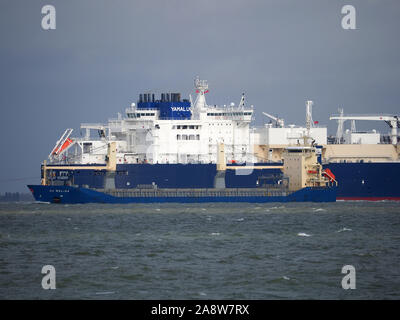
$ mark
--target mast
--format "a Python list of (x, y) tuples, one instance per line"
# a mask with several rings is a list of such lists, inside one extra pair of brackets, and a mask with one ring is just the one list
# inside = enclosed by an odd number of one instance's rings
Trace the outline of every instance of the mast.
[(308, 145), (308, 138), (309, 140), (311, 136), (310, 134), (310, 130), (313, 125), (312, 115), (312, 111), (313, 101), (309, 100), (307, 101), (306, 102), (306, 135), (304, 138), (304, 144), (307, 145)]
[(310, 136), (310, 128), (313, 127), (312, 115), (312, 111), (313, 101), (309, 100), (307, 101), (306, 102), (306, 121), (307, 135)]
[(208, 93), (208, 85), (207, 80), (200, 80), (199, 77), (196, 77), (195, 82), (196, 93), (198, 94), (195, 103), (195, 109), (197, 109), (199, 111), (203, 111), (206, 106), (207, 106), (205, 97), (205, 93)]
[(245, 93), (242, 93), (242, 95), (239, 105), (238, 110), (244, 110), (245, 104)]
[(336, 143), (339, 144), (341, 143), (341, 140), (343, 136), (343, 126), (344, 120), (342, 119), (343, 117), (343, 108), (340, 108), (338, 109), (339, 113), (339, 117), (337, 121), (338, 125), (336, 136)]

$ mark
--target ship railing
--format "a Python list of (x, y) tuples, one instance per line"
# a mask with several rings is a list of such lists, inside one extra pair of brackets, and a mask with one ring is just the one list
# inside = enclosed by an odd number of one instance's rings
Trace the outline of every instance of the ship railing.
[[(327, 139), (327, 144), (331, 145), (344, 144), (345, 144), (345, 139), (342, 137), (339, 143), (335, 140), (337, 140), (336, 136), (328, 136)], [(378, 144), (384, 144), (382, 145), (392, 144), (391, 140), (391, 136), (389, 135), (380, 134), (380, 141)], [(378, 133), (379, 134), (378, 130), (376, 133)]]
[(239, 188), (211, 189), (207, 188), (191, 189), (173, 189), (167, 188), (165, 189), (98, 189), (96, 190), (117, 197), (189, 197), (246, 197), (251, 196), (262, 197), (281, 196), (285, 196), (291, 193), (287, 190), (283, 190), (280, 188)]
[(80, 126), (81, 129), (85, 129), (86, 128), (91, 129), (95, 129), (93, 130), (101, 128), (102, 129), (106, 129), (109, 127), (106, 124), (102, 123), (81, 123)]
[(159, 116), (159, 118), (157, 119), (162, 120), (192, 120), (191, 117), (191, 116), (179, 118), (177, 117), (167, 117)]
[(253, 105), (248, 106), (240, 107), (237, 105), (233, 106), (229, 105), (218, 105), (214, 104), (216, 105), (207, 105), (206, 107), (207, 111), (209, 110), (228, 111), (248, 111), (246, 110), (251, 111), (255, 110)]
[(125, 108), (126, 112), (139, 111), (143, 110), (154, 111), (159, 111), (159, 108), (150, 108), (152, 107), (138, 108), (136, 105), (134, 108), (130, 107), (131, 108)]
[[(251, 130), (252, 129), (263, 129), (268, 128), (265, 126), (270, 124), (272, 128), (281, 128), (281, 127), (274, 125), (276, 124), (271, 122), (267, 122), (262, 126), (252, 126)], [(285, 125), (284, 128), (290, 129), (288, 128), (298, 129), (302, 129), (306, 130), (307, 129), (303, 126), (299, 125)], [(311, 129), (316, 128), (316, 129), (321, 128), (327, 128), (327, 126), (325, 125), (314, 124), (311, 128)]]
[(326, 186), (329, 187), (337, 187), (338, 185), (338, 181), (336, 180), (329, 180), (326, 182)]
[(90, 136), (89, 139), (86, 139), (86, 137), (81, 137), (73, 138), (75, 142), (79, 142), (92, 141), (110, 141), (110, 139), (102, 137), (96, 136)]

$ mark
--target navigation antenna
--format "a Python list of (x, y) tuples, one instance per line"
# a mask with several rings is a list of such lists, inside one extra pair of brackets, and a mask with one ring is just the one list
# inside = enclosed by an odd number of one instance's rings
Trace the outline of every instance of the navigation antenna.
[(304, 137), (304, 144), (307, 145), (308, 143), (307, 139), (308, 140), (311, 139), (310, 130), (312, 126), (313, 128), (312, 111), (313, 101), (309, 100), (307, 101), (306, 102), (306, 134)]
[(204, 108), (206, 107), (205, 93), (208, 93), (208, 84), (206, 80), (200, 80), (199, 77), (196, 77), (195, 82), (196, 93), (198, 94), (195, 103), (195, 108), (196, 108), (200, 111)]
[(195, 80), (195, 84), (196, 92), (199, 93), (203, 94), (208, 92), (208, 85), (207, 80), (199, 80), (201, 79), (197, 76)]
[(313, 101), (309, 100), (307, 101), (306, 102), (306, 122), (307, 134), (309, 137), (310, 133), (310, 128), (313, 127), (312, 112)]
[(245, 104), (245, 93), (242, 93), (242, 95), (238, 108), (240, 110), (244, 110)]

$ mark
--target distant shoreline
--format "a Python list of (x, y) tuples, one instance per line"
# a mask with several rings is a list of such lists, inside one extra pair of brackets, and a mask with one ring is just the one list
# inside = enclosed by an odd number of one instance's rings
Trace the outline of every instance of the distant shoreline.
[(6, 193), (0, 193), (0, 202), (30, 202), (34, 201), (34, 198), (31, 193), (10, 192), (9, 192), (4, 192)]

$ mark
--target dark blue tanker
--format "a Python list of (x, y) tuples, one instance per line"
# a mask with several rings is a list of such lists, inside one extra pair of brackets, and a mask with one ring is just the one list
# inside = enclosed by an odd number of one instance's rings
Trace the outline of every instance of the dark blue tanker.
[[(400, 162), (391, 163), (334, 163), (323, 165), (324, 169), (329, 168), (334, 174), (338, 182), (337, 193), (337, 199), (350, 200), (400, 200), (400, 190), (398, 186), (400, 179)], [(216, 171), (216, 164), (119, 164), (117, 168), (115, 179), (115, 189), (129, 189), (144, 186), (155, 185), (159, 188), (214, 188)], [(225, 175), (225, 188), (257, 188), (267, 184), (277, 183), (281, 178), (281, 169), (261, 169), (244, 171), (242, 175), (238, 175), (235, 170), (230, 170), (228, 165)], [(53, 176), (49, 178), (52, 185), (61, 185), (83, 187), (94, 189), (103, 189), (106, 172), (93, 170), (53, 170)]]

